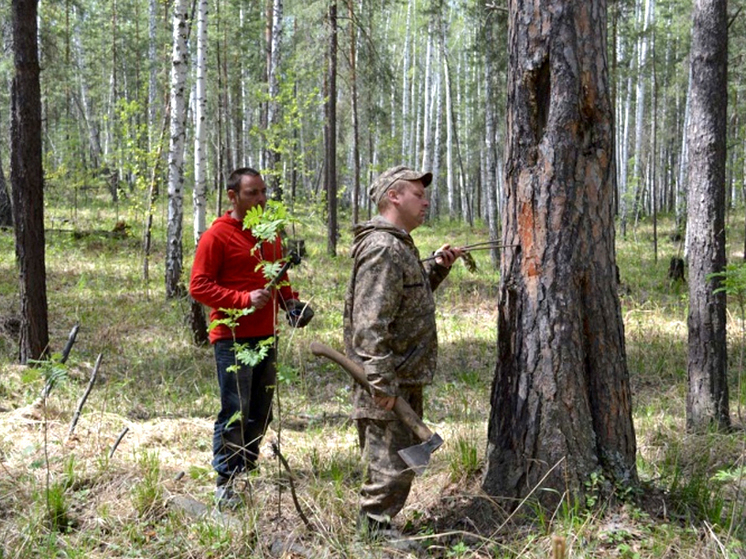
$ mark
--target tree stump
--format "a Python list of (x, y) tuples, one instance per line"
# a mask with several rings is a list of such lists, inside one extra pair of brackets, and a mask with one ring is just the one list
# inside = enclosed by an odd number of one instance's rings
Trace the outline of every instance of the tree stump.
[(670, 261), (668, 273), (668, 277), (673, 281), (678, 281), (685, 282), (684, 273), (684, 259), (677, 257), (672, 257)]

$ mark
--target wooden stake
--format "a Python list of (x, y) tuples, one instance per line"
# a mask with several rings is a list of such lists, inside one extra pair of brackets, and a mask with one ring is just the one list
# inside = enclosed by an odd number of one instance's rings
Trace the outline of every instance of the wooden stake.
[(99, 354), (95, 364), (87, 387), (79, 402), (71, 423), (67, 436), (68, 438), (73, 434), (81, 413), (83, 407), (94, 385), (101, 362), (103, 354)]

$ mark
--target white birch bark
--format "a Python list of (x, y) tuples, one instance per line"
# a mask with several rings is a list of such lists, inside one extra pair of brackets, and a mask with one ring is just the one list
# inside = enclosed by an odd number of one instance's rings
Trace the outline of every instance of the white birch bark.
[(441, 158), (440, 156), (441, 134), (441, 127), (443, 103), (441, 88), (442, 78), (442, 74), (438, 65), (435, 66), (439, 69), (436, 73), (436, 80), (434, 96), (436, 103), (435, 127), (433, 139), (433, 160), (432, 167), (433, 179), (431, 189), (431, 215), (437, 216), (441, 214), (440, 201), (439, 179)]
[(194, 225), (194, 241), (195, 247), (206, 228), (206, 165), (207, 161), (206, 152), (206, 113), (207, 105), (206, 80), (208, 39), (207, 34), (208, 10), (208, 0), (199, 0), (198, 9), (195, 93), (196, 98), (194, 104), (195, 118), (194, 163), (193, 213)]
[[(268, 75), (269, 99), (267, 111), (267, 126), (270, 131), (279, 123), (279, 112), (280, 108), (277, 100), (279, 95), (279, 80), (278, 75), (281, 56), (283, 5), (283, 0), (273, 0), (272, 7), (272, 23)], [(271, 185), (276, 188), (280, 183), (276, 167), (279, 160), (279, 154), (276, 149), (268, 149), (266, 161), (271, 173)]]
[(455, 191), (454, 176), (456, 172), (453, 163), (453, 138), (452, 105), (450, 81), (450, 75), (447, 61), (447, 57), (444, 51), (443, 56), (443, 74), (445, 94), (446, 130), (446, 143), (447, 189), (448, 215), (451, 220), (455, 217)]
[[(620, 231), (623, 238), (626, 236), (626, 229), (628, 209), (628, 177), (629, 143), (630, 115), (632, 103), (633, 91), (633, 78), (637, 73), (637, 60), (636, 47), (629, 59), (632, 60), (633, 68), (628, 77), (627, 82), (626, 100), (624, 102), (624, 112), (621, 142), (620, 156), (618, 161), (619, 191), (619, 199)], [(639, 0), (635, 3), (639, 11)], [(624, 49), (620, 49), (620, 54), (623, 50)]]
[(402, 95), (401, 118), (401, 135), (402, 140), (401, 155), (402, 161), (406, 161), (409, 155), (408, 134), (409, 127), (407, 126), (409, 111), (409, 83), (408, 79), (410, 60), (411, 15), (413, 0), (410, 0), (407, 5), (407, 12), (405, 32), (405, 39), (402, 69)]
[(148, 145), (151, 152), (154, 150), (154, 138), (158, 138), (156, 119), (157, 121), (157, 109), (156, 105), (157, 93), (157, 57), (156, 42), (157, 20), (157, 0), (149, 0), (149, 5), (148, 20), (149, 24), (148, 63), (149, 68), (148, 89)]
[(432, 122), (432, 116), (434, 97), (433, 93), (432, 66), (433, 36), (431, 32), (432, 28), (432, 24), (428, 24), (428, 35), (425, 63), (424, 96), (424, 111), (423, 126), (422, 155), (420, 169), (427, 170), (430, 164), (429, 151), (431, 138)]
[[(687, 87), (684, 116), (684, 125), (682, 131), (681, 145), (675, 203), (676, 227), (677, 232), (682, 233), (686, 226), (687, 206), (688, 176), (688, 152), (687, 131), (689, 127), (690, 117), (690, 101), (692, 76), (690, 63), (689, 77)], [(685, 242), (685, 259), (687, 255), (688, 242)]]
[[(493, 86), (495, 82), (494, 67), (491, 60), (487, 60), (484, 66), (485, 125), (485, 174), (484, 189), (486, 194), (487, 220), (489, 231), (489, 240), (494, 241), (499, 241), (498, 208), (497, 198), (498, 188), (498, 175), (499, 171), (498, 164), (496, 134), (496, 117), (494, 108), (496, 104), (493, 98), (495, 94)], [(499, 264), (499, 253), (498, 249), (492, 249), (490, 253), (492, 266), (496, 269)]]
[(645, 7), (643, 19), (642, 32), (639, 42), (639, 55), (638, 66), (640, 70), (637, 75), (636, 94), (635, 138), (633, 175), (636, 185), (633, 212), (633, 216), (636, 221), (640, 203), (641, 193), (643, 189), (642, 164), (644, 156), (642, 152), (643, 134), (645, 126), (644, 115), (646, 101), (648, 73), (647, 66), (649, 39), (648, 35), (652, 19), (653, 0), (645, 0)]
[(178, 296), (183, 263), (182, 233), (183, 225), (183, 192), (184, 170), (185, 120), (185, 106), (186, 80), (188, 68), (187, 38), (188, 32), (188, 14), (189, 4), (188, 0), (175, 0), (173, 14), (173, 42), (171, 80), (171, 115), (168, 166), (168, 208), (166, 258), (166, 297), (171, 298)]

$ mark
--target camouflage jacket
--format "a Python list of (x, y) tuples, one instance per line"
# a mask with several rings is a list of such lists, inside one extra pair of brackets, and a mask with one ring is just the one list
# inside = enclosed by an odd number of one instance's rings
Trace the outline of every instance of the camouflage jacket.
[[(437, 337), (433, 291), (449, 273), (449, 269), (432, 261), (421, 263), (419, 253), (411, 236), (403, 230), (396, 227), (379, 215), (370, 221), (357, 226), (350, 256), (355, 260), (345, 299), (344, 326), (345, 347), (348, 357), (361, 364), (374, 391), (395, 395), (399, 386), (420, 386), (432, 382), (437, 360)], [(393, 414), (375, 405), (367, 393), (357, 389), (355, 399), (356, 411), (352, 417), (371, 417), (381, 419), (394, 419)]]

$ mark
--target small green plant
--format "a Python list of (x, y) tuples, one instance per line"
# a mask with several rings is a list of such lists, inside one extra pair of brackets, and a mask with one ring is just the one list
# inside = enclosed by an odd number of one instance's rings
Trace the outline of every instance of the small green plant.
[(74, 525), (70, 516), (70, 509), (66, 494), (66, 489), (64, 483), (52, 483), (45, 491), (45, 496), (47, 512), (47, 519), (52, 530), (62, 532), (69, 530)]
[(584, 483), (586, 491), (585, 492), (586, 505), (589, 509), (594, 507), (598, 504), (600, 496), (605, 484), (607, 483), (603, 474), (599, 471), (593, 471)]
[(163, 497), (163, 489), (161, 485), (161, 475), (160, 460), (157, 453), (146, 451), (138, 457), (137, 462), (142, 474), (142, 479), (132, 488), (132, 498), (133, 504), (140, 517), (145, 517), (158, 507)]
[(459, 434), (452, 443), (451, 450), (449, 454), (449, 470), (451, 480), (455, 482), (471, 476), (477, 472), (480, 468), (481, 464), (478, 453), (476, 438), (463, 434)]
[(463, 541), (459, 541), (458, 543), (452, 546), (447, 552), (447, 557), (452, 558), (459, 558), (466, 557), (470, 550), (470, 549)]

